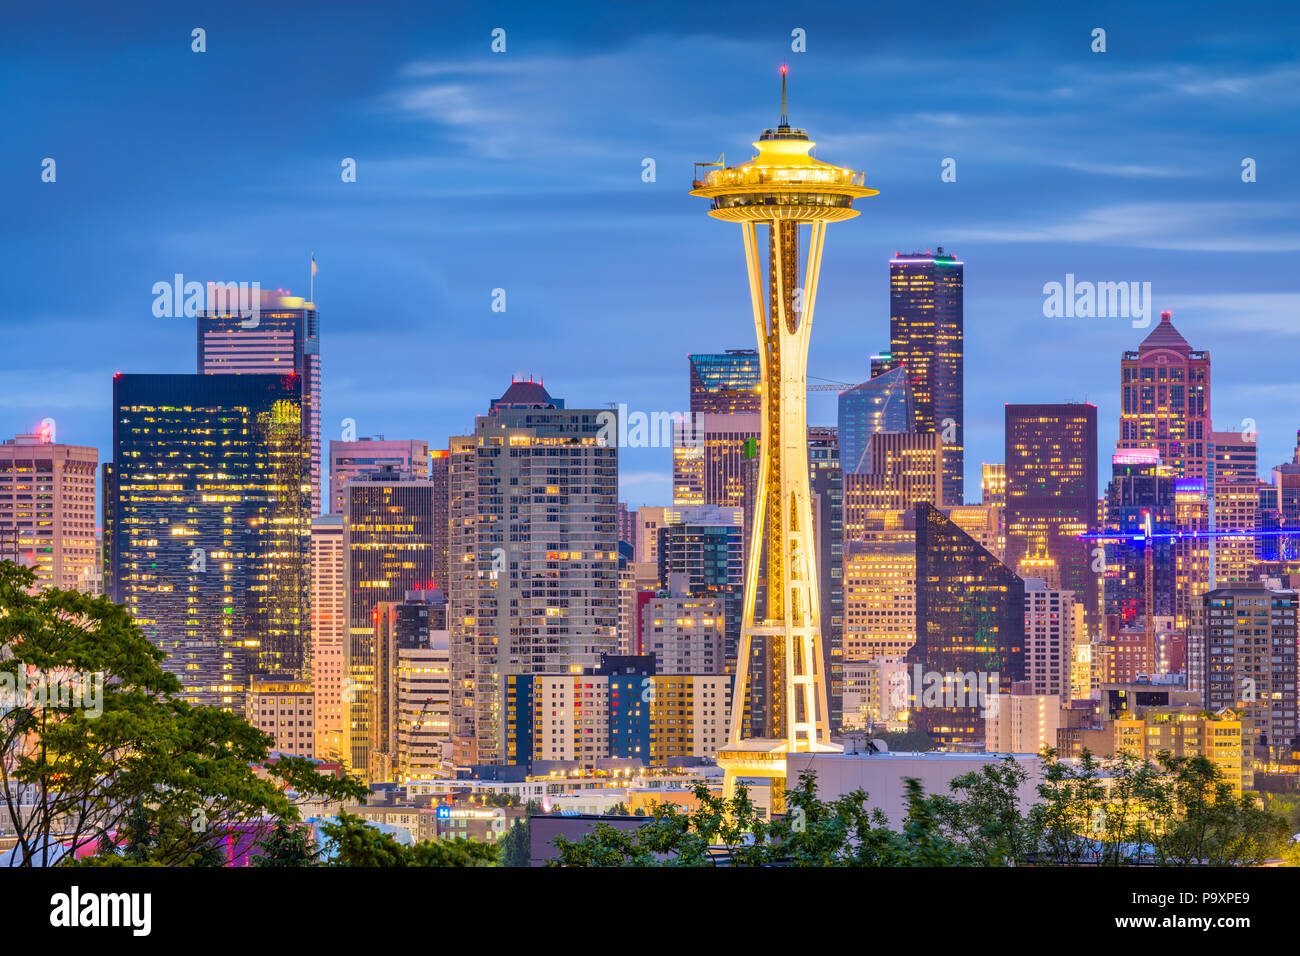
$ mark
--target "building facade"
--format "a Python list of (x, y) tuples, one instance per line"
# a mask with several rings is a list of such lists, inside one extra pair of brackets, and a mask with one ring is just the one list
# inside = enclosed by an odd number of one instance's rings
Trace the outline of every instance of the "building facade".
[(98, 452), (95, 448), (54, 442), (51, 424), (33, 434), (19, 435), (0, 443), (0, 556), (29, 567), (35, 574), (37, 586), (74, 590), (85, 589), (90, 574), (99, 564), (99, 549), (96, 542), (96, 509)]

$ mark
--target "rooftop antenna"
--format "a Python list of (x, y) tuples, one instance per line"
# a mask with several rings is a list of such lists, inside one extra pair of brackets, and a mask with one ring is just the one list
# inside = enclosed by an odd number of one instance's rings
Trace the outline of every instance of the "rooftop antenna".
[(787, 103), (787, 82), (788, 66), (783, 63), (781, 68), (782, 82), (781, 110), (779, 127), (785, 128), (789, 127)]

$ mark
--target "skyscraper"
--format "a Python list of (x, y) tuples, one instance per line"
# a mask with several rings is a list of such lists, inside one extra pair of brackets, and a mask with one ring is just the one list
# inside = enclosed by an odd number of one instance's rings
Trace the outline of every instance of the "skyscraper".
[[(1211, 504), (1211, 530), (1218, 533), (1211, 540), (1212, 573), (1215, 586), (1222, 587), (1255, 579), (1259, 502), (1256, 435), (1252, 432), (1211, 431), (1207, 444), (1206, 467)], [(1242, 532), (1237, 536), (1226, 532)]]
[(845, 661), (901, 660), (916, 641), (916, 596), (917, 592), (916, 511), (908, 510), (873, 510), (862, 515), (854, 538), (845, 542), (843, 579), (845, 620), (842, 648)]
[[(264, 374), (295, 375), (301, 391), (298, 401), (302, 416), (302, 430), (310, 458), (311, 515), (321, 514), (321, 365), (319, 319), (315, 304), (280, 290), (260, 290), (259, 313), (254, 323), (237, 311), (200, 311), (197, 318), (198, 372), (202, 374)], [(220, 297), (213, 294), (214, 284), (209, 283), (208, 301), (210, 306), (218, 306)]]
[(345, 558), (343, 514), (329, 514), (313, 518), (311, 528), (311, 599), (312, 685), (316, 726), (315, 756), (327, 760), (343, 760), (347, 752), (347, 730), (350, 714), (346, 712), (344, 682), (347, 677), (345, 669), (345, 644), (348, 632), (348, 606), (345, 579)]
[[(447, 738), (447, 604), (441, 590), (409, 590), (402, 601), (383, 601), (375, 606), (374, 692), (370, 698), (369, 738), (369, 778), (372, 783), (402, 780), (409, 759), (403, 757), (404, 744), (408, 749), (413, 739), (432, 746), (417, 723), (441, 721), (443, 739)], [(438, 669), (442, 669), (441, 694), (435, 681), (425, 681), (431, 691), (423, 705), (409, 698), (416, 685), (411, 678), (423, 668)]]
[(751, 348), (710, 354), (693, 354), (688, 356), (690, 371), (690, 412), (716, 414), (757, 413), (761, 411), (760, 385), (761, 381), (759, 353)]
[(1210, 379), (1211, 365), (1208, 351), (1194, 350), (1172, 324), (1170, 311), (1161, 312), (1161, 322), (1144, 338), (1137, 351), (1124, 351), (1121, 363), (1122, 411), (1117, 449), (1157, 448), (1163, 462), (1171, 468), (1175, 477), (1205, 478), (1211, 425)]
[(431, 588), (436, 560), (434, 483), (428, 479), (409, 477), (394, 470), (356, 477), (348, 482), (344, 512), (348, 614), (348, 637), (346, 645), (349, 715), (350, 762), (354, 772), (367, 777), (370, 771), (371, 724), (374, 693), (387, 690), (377, 685), (376, 633), (378, 604), (403, 602), (407, 592)]
[(165, 666), (180, 678), (187, 700), (241, 710), (250, 675), (303, 679), (310, 673), (310, 454), (301, 429), (302, 386), (297, 375), (117, 375), (114, 379), (114, 454), (111, 541), (113, 600), (125, 605), (146, 635), (169, 654)]
[(716, 596), (722, 603), (724, 655), (716, 672), (733, 672), (739, 642), (743, 591), (743, 508), (709, 505), (665, 508), (661, 527), (658, 531), (658, 584), (667, 588), (674, 575), (684, 575), (689, 593), (694, 596)]
[(869, 462), (867, 449), (871, 436), (879, 432), (907, 432), (911, 426), (911, 411), (905, 369), (897, 367), (867, 381), (839, 393), (838, 400), (838, 430), (841, 466), (844, 474), (859, 474), (868, 471)]
[[(1112, 458), (1112, 478), (1107, 488), (1106, 499), (1104, 614), (1115, 618), (1119, 626), (1132, 626), (1139, 622), (1153, 622), (1156, 617), (1174, 617), (1177, 570), (1176, 541), (1167, 534), (1174, 530), (1176, 520), (1175, 479), (1171, 468), (1161, 462), (1159, 452), (1152, 447), (1116, 451)], [(1149, 556), (1152, 578), (1148, 588), (1146, 569)], [(1147, 607), (1148, 593), (1155, 607)]]
[(753, 470), (751, 462), (757, 458), (762, 426), (760, 414), (736, 412), (728, 414), (700, 413), (695, 415), (692, 424), (674, 426), (674, 503), (680, 506), (703, 504), (746, 507), (753, 490)]
[(812, 505), (820, 603), (820, 617), (823, 660), (826, 666), (827, 692), (831, 726), (838, 727), (842, 719), (843, 669), (842, 645), (844, 600), (842, 581), (842, 566), (844, 531), (844, 499), (838, 430), (834, 427), (808, 426), (809, 485)]
[(1276, 589), (1256, 580), (1211, 590), (1204, 595), (1205, 621), (1205, 699), (1207, 710), (1216, 711), (1225, 708), (1248, 715), (1252, 725), (1255, 743), (1260, 749), (1259, 757), (1277, 760), (1288, 755), (1297, 732), (1297, 608), (1300, 602), (1296, 589)]
[(1041, 574), (1051, 587), (1073, 592), (1085, 610), (1090, 631), (1100, 632), (1098, 574), (1092, 570), (1091, 548), (1079, 535), (1096, 531), (1097, 447), (1097, 407), (1091, 404), (1060, 404), (1007, 405), (1005, 409), (1005, 522), (1007, 542), (1005, 562), (1023, 576), (1033, 576), (1034, 562), (1049, 573)]
[(427, 478), (431, 475), (430, 465), (431, 457), (427, 440), (387, 440), (382, 436), (361, 438), (354, 441), (331, 440), (329, 444), (329, 468), (331, 511), (342, 515), (345, 501), (345, 489), (348, 481), (359, 476), (379, 473), (387, 470), (406, 477)]
[(1292, 461), (1274, 466), (1271, 471), (1271, 510), (1276, 512), (1276, 522), (1278, 530), (1289, 530), (1293, 533), (1260, 540), (1274, 542), (1264, 550), (1268, 557), (1284, 562), (1288, 567), (1300, 570), (1300, 431), (1298, 434)]
[(997, 696), (1025, 677), (1024, 582), (930, 504), (921, 503), (916, 507), (916, 640), (906, 656), (910, 674), (921, 674), (920, 684), (913, 678), (911, 726), (948, 746), (979, 745), (986, 739), (984, 721), (989, 709), (997, 707)]
[(99, 562), (96, 540), (96, 477), (98, 469), (98, 450), (92, 447), (55, 443), (48, 427), (34, 434), (19, 435), (0, 444), (0, 541), (9, 541), (7, 546), (0, 543), (0, 557), (8, 557), (30, 568), (36, 575), (37, 586), (75, 590), (83, 586), (83, 576)]
[(937, 505), (941, 503), (945, 448), (939, 435), (935, 433), (904, 433), (880, 432), (872, 436), (868, 448), (868, 466), (866, 471), (844, 475), (844, 533), (846, 540), (857, 538), (867, 513), (884, 510), (906, 510), (921, 502)]
[(445, 449), (436, 449), (430, 453), (430, 469), (429, 476), (434, 486), (434, 542), (435, 550), (434, 583), (446, 596), (450, 575), (450, 528), (449, 451)]
[(914, 431), (940, 434), (943, 438), (944, 464), (943, 504), (964, 504), (964, 328), (963, 307), (964, 263), (945, 253), (940, 246), (936, 253), (898, 254), (890, 263), (891, 335), (891, 362), (904, 368), (912, 402)]
[(581, 672), (617, 649), (619, 616), (617, 524), (617, 446), (604, 442), (599, 409), (566, 409), (540, 383), (516, 382), (476, 420), (473, 436), (451, 438), (450, 466), (452, 730), (458, 763), (499, 764), (507, 762), (506, 689), (509, 675)]

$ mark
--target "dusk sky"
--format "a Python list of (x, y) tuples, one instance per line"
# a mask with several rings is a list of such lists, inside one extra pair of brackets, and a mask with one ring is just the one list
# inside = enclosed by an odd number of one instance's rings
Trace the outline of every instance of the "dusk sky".
[[(687, 353), (755, 346), (738, 228), (709, 219), (705, 201), (688, 196), (693, 161), (746, 159), (759, 132), (778, 121), (781, 62), (789, 63), (791, 123), (808, 128), (821, 159), (862, 170), (881, 195), (857, 202), (861, 217), (829, 228), (808, 374), (844, 383), (867, 379), (870, 355), (889, 347), (888, 258), (942, 245), (965, 261), (967, 499), (978, 500), (980, 462), (1003, 460), (1003, 404), (1086, 400), (1098, 405), (1103, 483), (1117, 433), (1119, 357), (1148, 334), (1122, 318), (1044, 318), (1043, 284), (1057, 280), (1146, 282), (1193, 347), (1211, 351), (1213, 420), (1220, 430), (1258, 422), (1260, 472), (1290, 458), (1300, 420), (1296, 368), (1300, 331), (1300, 186), (1297, 182), (1300, 64), (1291, 45), (1300, 9), (1292, 4), (1183, 3), (1148, 12), (1127, 3), (1072, 5), (715, 3), (431, 4), (94, 3), (7, 4), (0, 45), (7, 136), (0, 158), (0, 438), (33, 431), (43, 417), (56, 419), (58, 440), (110, 450), (113, 372), (195, 372), (195, 320), (153, 317), (151, 286), (180, 272), (189, 280), (255, 281), (306, 295), (310, 254), (319, 262), (315, 299), (321, 314), (326, 443), (353, 417), (359, 435), (425, 439), (442, 448), (517, 377), (537, 376), (572, 408), (621, 403), (645, 412), (687, 409)], [(671, 501), (669, 450), (622, 452), (622, 497), (633, 506)], [(835, 393), (813, 394), (809, 422), (834, 424)], [(957, 182), (940, 181), (943, 159), (956, 159)], [(1091, 52), (1093, 28), (1106, 29), (1106, 53)], [(193, 28), (206, 30), (206, 53), (191, 52)], [(341, 182), (343, 159), (356, 159), (356, 183)], [(56, 182), (41, 182), (43, 158), (57, 161)], [(1242, 159), (1256, 160), (1257, 182), (1242, 182)], [(493, 28), (506, 30), (506, 52), (491, 52)], [(507, 311), (491, 311), (494, 288), (506, 289)], [(791, 51), (793, 29), (805, 30), (807, 52)], [(656, 181), (642, 182), (643, 158), (655, 160)]]

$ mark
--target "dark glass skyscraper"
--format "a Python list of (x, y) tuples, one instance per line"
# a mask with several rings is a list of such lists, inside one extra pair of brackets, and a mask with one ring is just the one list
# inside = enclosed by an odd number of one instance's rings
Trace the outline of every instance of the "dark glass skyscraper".
[(911, 426), (911, 413), (905, 369), (896, 367), (840, 393), (838, 397), (838, 430), (841, 468), (845, 474), (865, 474), (869, 468), (868, 444), (872, 435), (881, 432), (907, 432)]
[(712, 354), (693, 354), (688, 356), (690, 369), (690, 412), (695, 413), (730, 414), (735, 413), (757, 413), (761, 411), (760, 383), (761, 379), (759, 353), (751, 348)]
[(939, 248), (933, 256), (930, 252), (896, 256), (890, 263), (891, 329), (891, 367), (905, 367), (913, 407), (913, 431), (940, 433), (944, 438), (944, 504), (962, 504), (964, 491), (964, 339), (963, 298), (964, 264)]
[(1120, 625), (1130, 627), (1145, 621), (1149, 610), (1146, 606), (1146, 548), (1152, 547), (1154, 616), (1176, 617), (1177, 569), (1176, 541), (1171, 537), (1145, 537), (1146, 521), (1149, 512), (1153, 535), (1166, 535), (1176, 530), (1175, 476), (1172, 468), (1163, 464), (1157, 448), (1117, 449), (1112, 460), (1112, 479), (1107, 488), (1105, 503), (1106, 524), (1104, 614), (1116, 617)]
[(187, 700), (241, 711), (250, 674), (303, 679), (310, 669), (310, 452), (301, 430), (301, 383), (298, 375), (117, 375), (114, 379), (114, 455), (112, 492), (106, 524), (113, 538), (104, 548), (112, 563), (112, 598), (125, 605), (147, 636), (169, 654), (164, 666), (180, 678)]
[[(1090, 633), (1098, 634), (1098, 575), (1092, 571), (1091, 544), (1078, 536), (1097, 529), (1097, 407), (1090, 404), (1057, 404), (1007, 405), (1005, 409), (1006, 564), (1023, 576), (1044, 577), (1051, 586), (1073, 591), (1077, 601), (1084, 603)], [(1034, 573), (1021, 567), (1022, 560), (1035, 565)]]
[[(975, 696), (978, 687), (991, 696), (1024, 679), (1024, 582), (935, 507), (920, 502), (916, 508), (916, 641), (906, 656), (909, 674), (920, 674), (921, 682), (913, 680), (912, 725), (947, 746), (982, 745), (985, 738), (984, 715), (999, 702)], [(936, 703), (925, 694), (930, 674), (941, 691)]]
[(312, 516), (321, 514), (321, 364), (319, 318), (315, 304), (280, 290), (258, 290), (256, 304), (259, 312), (256, 318), (246, 317), (233, 306), (238, 295), (223, 303), (224, 296), (216, 294), (214, 284), (209, 283), (208, 302), (212, 309), (198, 313), (197, 371), (202, 374), (296, 374), (300, 385), (301, 430), (309, 445)]

